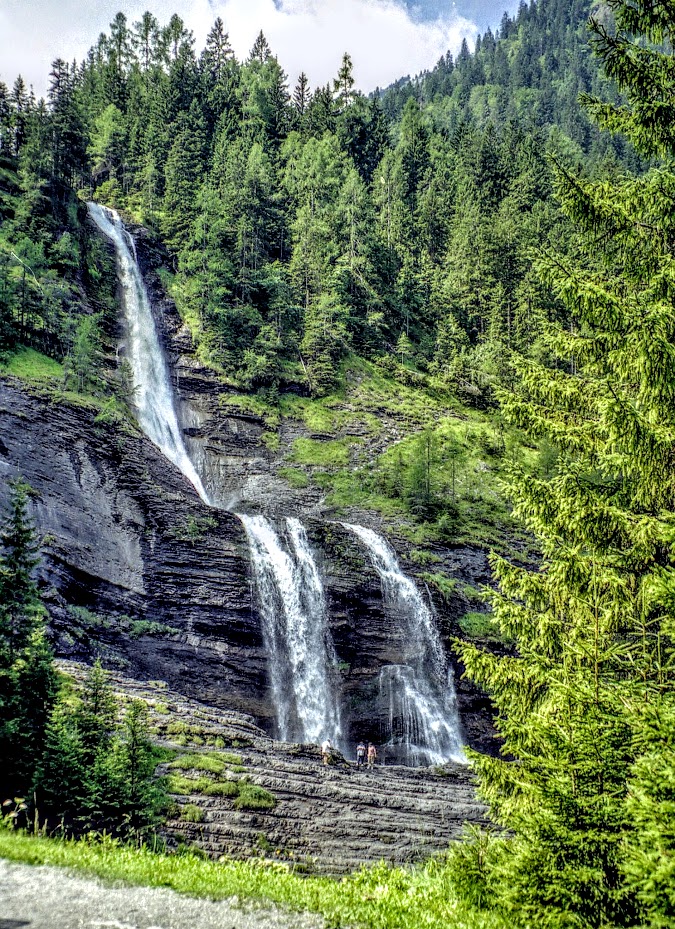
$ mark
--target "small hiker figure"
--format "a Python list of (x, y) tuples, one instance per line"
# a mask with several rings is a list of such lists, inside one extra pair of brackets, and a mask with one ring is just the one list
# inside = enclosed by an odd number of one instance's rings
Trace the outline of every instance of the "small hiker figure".
[(332, 751), (332, 745), (330, 739), (326, 739), (321, 746), (321, 752), (323, 764), (326, 767), (330, 762), (331, 755)]
[(356, 753), (356, 759), (357, 769), (363, 766), (365, 762), (366, 758), (366, 744), (361, 740), (357, 746)]
[(368, 747), (367, 756), (367, 765), (368, 769), (372, 769), (374, 767), (375, 761), (377, 757), (377, 752), (375, 747), (373, 743), (369, 743)]

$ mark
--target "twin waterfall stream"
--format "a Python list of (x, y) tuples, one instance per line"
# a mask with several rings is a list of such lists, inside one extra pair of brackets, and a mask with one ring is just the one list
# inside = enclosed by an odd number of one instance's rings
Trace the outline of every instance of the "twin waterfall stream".
[[(330, 633), (322, 579), (303, 524), (295, 517), (273, 522), (265, 516), (238, 514), (248, 540), (277, 720), (277, 737), (283, 741), (320, 742), (328, 736), (336, 747), (349, 750), (343, 727), (337, 658)], [(360, 526), (342, 524), (359, 541), (380, 578), (386, 615), (401, 638), (405, 662), (380, 669), (380, 694), (389, 716), (383, 754), (409, 765), (437, 764), (447, 760), (464, 761), (454, 686), (432, 613), (414, 582), (402, 572), (392, 548), (375, 532)], [(137, 261), (134, 241), (116, 212), (94, 203), (87, 204), (91, 219), (115, 247), (126, 327), (125, 356), (131, 365), (134, 387), (133, 402), (140, 427), (145, 434), (194, 486), (204, 503), (213, 505), (187, 452), (178, 421), (168, 366), (161, 347), (148, 295)]]

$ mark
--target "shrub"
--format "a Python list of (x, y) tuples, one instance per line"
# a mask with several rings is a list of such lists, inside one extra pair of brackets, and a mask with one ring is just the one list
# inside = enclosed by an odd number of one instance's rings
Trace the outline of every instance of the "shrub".
[(273, 794), (263, 788), (253, 784), (240, 782), (238, 785), (239, 791), (239, 796), (235, 799), (234, 804), (235, 809), (252, 810), (272, 810), (276, 805), (276, 799)]
[(202, 777), (196, 779), (173, 775), (169, 775), (166, 780), (166, 785), (168, 793), (176, 795), (181, 795), (204, 794), (213, 783), (208, 777)]
[(200, 823), (204, 821), (205, 817), (204, 811), (198, 806), (194, 804), (188, 804), (181, 810), (181, 819), (187, 822), (196, 823)]
[(175, 770), (190, 771), (201, 771), (216, 774), (222, 774), (225, 770), (227, 764), (233, 759), (232, 763), (237, 763), (242, 760), (237, 756), (212, 752), (195, 752), (180, 756), (171, 763), (170, 767)]
[(239, 785), (235, 782), (227, 780), (225, 781), (211, 783), (205, 790), (204, 793), (209, 796), (232, 797), (237, 797), (239, 793)]

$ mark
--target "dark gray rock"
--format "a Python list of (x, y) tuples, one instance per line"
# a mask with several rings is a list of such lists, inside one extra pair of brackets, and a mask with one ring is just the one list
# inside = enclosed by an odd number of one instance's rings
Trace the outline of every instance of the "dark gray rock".
[[(97, 419), (94, 409), (29, 392), (18, 381), (0, 380), (0, 479), (21, 474), (35, 490), (34, 514), (40, 530), (47, 538), (42, 578), (56, 650), (60, 655), (90, 659), (99, 655), (107, 665), (125, 668), (139, 678), (165, 680), (183, 693), (219, 707), (229, 707), (253, 714), (272, 733), (274, 716), (260, 622), (252, 586), (248, 549), (242, 526), (234, 514), (204, 507), (190, 484), (132, 424), (108, 424)], [(354, 536), (337, 523), (309, 518), (308, 531), (325, 576), (331, 628), (338, 657), (350, 741), (368, 738), (380, 743), (386, 721), (376, 682), (381, 666), (401, 661), (401, 646), (383, 612), (380, 581)], [(488, 702), (478, 691), (458, 680), (460, 707), (469, 741), (478, 748), (494, 748)], [(469, 574), (480, 556), (470, 551), (466, 561), (456, 552), (457, 574)], [(446, 607), (438, 613), (442, 628), (453, 631)], [(0, 503), (5, 503), (8, 487), (5, 479), (0, 484)]]
[[(336, 764), (323, 768), (317, 747), (273, 742), (247, 717), (200, 704), (166, 688), (160, 681), (148, 685), (115, 673), (112, 685), (122, 695), (144, 700), (149, 707), (151, 722), (161, 743), (174, 748), (177, 730), (185, 752), (213, 751), (217, 740), (227, 753), (236, 752), (241, 762), (226, 779), (246, 778), (275, 795), (276, 807), (266, 811), (237, 810), (231, 798), (211, 797), (198, 792), (177, 796), (178, 808), (166, 827), (170, 844), (181, 840), (205, 850), (210, 856), (265, 857), (288, 862), (319, 873), (342, 874), (383, 860), (395, 865), (419, 861), (444, 850), (461, 835), (465, 823), (484, 824), (485, 808), (476, 800), (472, 774), (468, 767), (449, 764), (433, 771), (378, 764), (372, 771), (360, 770), (338, 758)], [(204, 818), (199, 823), (184, 821), (180, 812), (187, 803), (200, 808)], [(62, 669), (81, 680), (86, 669), (71, 662), (61, 662)], [(196, 768), (182, 774), (193, 779), (202, 776)], [(158, 773), (167, 773), (163, 765)]]

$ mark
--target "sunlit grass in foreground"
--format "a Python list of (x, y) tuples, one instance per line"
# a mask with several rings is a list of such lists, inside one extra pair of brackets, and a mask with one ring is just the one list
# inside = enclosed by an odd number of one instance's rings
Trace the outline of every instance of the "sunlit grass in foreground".
[(120, 880), (137, 885), (169, 888), (187, 895), (217, 899), (237, 897), (278, 904), (296, 910), (304, 910), (323, 915), (329, 927), (358, 926), (380, 929), (503, 929), (503, 924), (487, 913), (468, 910), (456, 897), (450, 881), (450, 869), (441, 861), (432, 861), (415, 869), (392, 868), (382, 865), (365, 869), (339, 880), (322, 877), (304, 877), (294, 873), (288, 866), (259, 860), (214, 862), (191, 854), (166, 855), (119, 845), (109, 841), (91, 843), (42, 839), (0, 830), (0, 857), (18, 862), (71, 868), (108, 880)]

